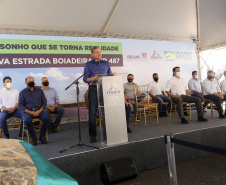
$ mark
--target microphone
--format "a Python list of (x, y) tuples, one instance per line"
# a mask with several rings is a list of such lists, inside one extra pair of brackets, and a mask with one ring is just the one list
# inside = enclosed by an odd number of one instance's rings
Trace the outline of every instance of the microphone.
[(100, 64), (100, 61), (96, 60), (95, 61), (96, 64)]

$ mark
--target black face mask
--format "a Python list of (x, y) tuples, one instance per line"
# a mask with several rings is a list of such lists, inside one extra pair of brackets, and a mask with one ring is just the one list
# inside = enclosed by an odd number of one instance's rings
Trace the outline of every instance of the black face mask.
[(210, 81), (213, 77), (211, 76), (207, 76), (207, 77)]
[(132, 82), (134, 80), (132, 79), (128, 79), (128, 82)]
[(26, 84), (29, 86), (30, 87), (34, 87), (34, 82), (30, 82)]
[(154, 78), (154, 81), (158, 82), (158, 79), (160, 78)]
[(48, 86), (49, 84), (49, 82), (47, 81), (45, 82), (43, 82), (43, 86)]

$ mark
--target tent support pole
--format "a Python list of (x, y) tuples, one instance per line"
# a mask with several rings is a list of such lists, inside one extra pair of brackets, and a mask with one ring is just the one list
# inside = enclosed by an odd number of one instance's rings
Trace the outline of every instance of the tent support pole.
[(108, 27), (110, 24), (119, 6), (122, 0), (117, 0), (117, 2), (116, 2), (114, 7), (105, 25), (103, 29), (102, 34), (104, 36), (108, 28)]
[(200, 58), (200, 0), (196, 0), (196, 12), (197, 28), (197, 40), (195, 40), (196, 46), (197, 64), (198, 72), (198, 73), (200, 81), (202, 81), (201, 69)]

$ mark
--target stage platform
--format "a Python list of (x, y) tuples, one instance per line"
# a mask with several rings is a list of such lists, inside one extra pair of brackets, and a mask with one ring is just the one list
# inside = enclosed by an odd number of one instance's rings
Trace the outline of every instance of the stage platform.
[[(152, 115), (152, 124), (148, 123), (146, 128), (144, 125), (144, 121), (143, 117), (136, 127), (134, 124), (134, 116), (131, 117), (131, 128), (133, 132), (128, 135), (129, 140), (128, 143), (115, 146), (106, 147), (101, 147), (100, 137), (100, 133), (98, 133), (97, 142), (95, 145), (100, 146), (98, 150), (84, 146), (80, 147), (76, 147), (62, 153), (59, 153), (59, 151), (78, 143), (78, 123), (70, 123), (60, 126), (60, 133), (49, 133), (49, 142), (47, 145), (39, 144), (35, 147), (38, 149), (54, 164), (59, 168), (77, 180), (79, 184), (89, 185), (96, 184), (101, 182), (99, 169), (101, 164), (105, 162), (126, 157), (132, 157), (139, 171), (156, 168), (167, 165), (167, 160), (166, 149), (164, 139), (164, 134), (173, 133), (175, 138), (202, 144), (218, 147), (226, 149), (226, 142), (225, 138), (226, 128), (226, 119), (219, 119), (217, 111), (214, 111), (214, 116), (210, 119), (210, 109), (204, 116), (210, 120), (204, 123), (197, 122), (196, 110), (192, 110), (192, 120), (187, 125), (181, 124), (180, 125), (178, 116), (174, 114), (172, 116), (171, 122), (168, 121), (168, 117), (159, 118), (159, 125), (156, 124), (156, 117)], [(201, 156), (208, 155), (209, 153), (184, 147), (183, 146), (175, 145), (175, 149), (176, 161), (181, 161)], [(87, 144), (89, 144), (88, 127), (88, 122), (82, 122), (81, 125), (82, 141)], [(15, 133), (13, 133), (12, 138), (16, 137)], [(185, 118), (189, 119), (189, 115)]]

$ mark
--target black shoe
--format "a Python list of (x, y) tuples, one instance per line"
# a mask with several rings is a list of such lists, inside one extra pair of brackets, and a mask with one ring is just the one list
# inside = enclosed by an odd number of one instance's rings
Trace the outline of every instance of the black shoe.
[(37, 145), (37, 137), (33, 137), (35, 138), (32, 138), (31, 144), (34, 146)]
[(168, 116), (167, 113), (168, 112), (163, 112), (163, 114), (166, 118)]
[(189, 123), (185, 118), (181, 118), (181, 124), (188, 124)]
[(159, 117), (164, 117), (163, 113), (161, 112), (159, 112)]
[(41, 137), (40, 135), (39, 140), (39, 142), (40, 140), (42, 144), (47, 144), (48, 143), (45, 137)]
[(226, 117), (222, 114), (219, 114), (219, 118), (225, 119), (224, 118)]
[(184, 112), (184, 116), (189, 116), (188, 112)]
[(96, 142), (96, 138), (90, 138), (90, 143), (95, 143)]
[(207, 122), (209, 120), (207, 119), (206, 119), (202, 116), (198, 116), (198, 120), (196, 121), (201, 122)]
[(128, 126), (127, 129), (127, 133), (132, 133), (132, 131)]
[[(21, 139), (22, 138), (22, 134), (23, 133), (19, 134), (18, 138)], [(27, 137), (26, 133), (24, 133), (24, 137)]]

